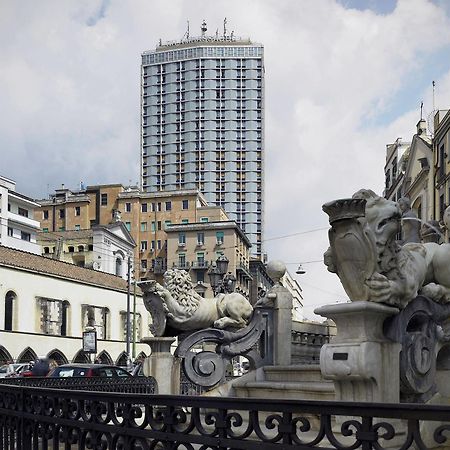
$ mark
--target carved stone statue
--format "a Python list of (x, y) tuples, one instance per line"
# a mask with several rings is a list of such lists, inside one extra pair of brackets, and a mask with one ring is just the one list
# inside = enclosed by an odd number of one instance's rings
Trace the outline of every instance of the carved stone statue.
[[(244, 296), (238, 293), (222, 293), (213, 298), (204, 298), (194, 291), (190, 275), (184, 270), (171, 269), (164, 273), (164, 287), (153, 279), (139, 284), (144, 291), (144, 304), (155, 320), (155, 310), (161, 305), (166, 319), (156, 317), (156, 321), (166, 320), (169, 326), (178, 331), (185, 331), (198, 330), (210, 327), (221, 328), (242, 328), (247, 325), (253, 311), (251, 304)], [(155, 335), (163, 335), (165, 327), (165, 322), (152, 330)]]
[(411, 242), (420, 243), (420, 231), (421, 223), (418, 218), (416, 213), (411, 209), (410, 199), (406, 197), (403, 197), (398, 200), (398, 204), (402, 214), (401, 226), (402, 232), (402, 243), (405, 244)]
[(408, 243), (400, 247), (395, 239), (400, 227), (401, 210), (398, 204), (378, 196), (370, 190), (360, 190), (350, 199), (339, 200), (325, 204), (322, 209), (330, 216), (330, 248), (324, 255), (325, 263), (330, 271), (337, 273), (351, 301), (364, 300), (382, 303), (403, 308), (420, 293), (435, 301), (443, 303), (450, 302), (450, 244), (424, 243), (426, 244)]

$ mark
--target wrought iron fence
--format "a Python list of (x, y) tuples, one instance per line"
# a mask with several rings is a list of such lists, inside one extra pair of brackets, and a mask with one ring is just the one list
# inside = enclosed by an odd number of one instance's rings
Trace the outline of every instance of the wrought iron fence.
[(445, 443), (450, 432), (450, 407), (408, 404), (384, 404), (221, 398), (147, 395), (55, 389), (47, 389), (0, 384), (0, 448), (5, 450), (58, 449), (147, 450), (159, 448), (168, 449), (291, 449), (322, 448), (346, 450), (358, 449), (408, 448), (427, 449)]

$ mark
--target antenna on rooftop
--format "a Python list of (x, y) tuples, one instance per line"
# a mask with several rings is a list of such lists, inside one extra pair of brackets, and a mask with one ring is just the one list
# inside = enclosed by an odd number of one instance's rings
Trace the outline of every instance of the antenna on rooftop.
[(223, 35), (225, 38), (227, 30), (226, 29), (227, 19), (225, 16), (223, 23)]
[(204, 19), (201, 26), (201, 30), (202, 36), (205, 36), (205, 34), (207, 30), (207, 25), (205, 20)]
[(420, 119), (422, 122), (423, 118), (423, 101), (421, 101), (420, 110)]
[(183, 37), (183, 39), (189, 39), (190, 33), (190, 27), (189, 20), (187, 20), (187, 29)]
[(434, 112), (436, 108), (435, 107), (435, 82), (433, 79), (432, 84), (432, 92), (433, 106), (433, 110)]

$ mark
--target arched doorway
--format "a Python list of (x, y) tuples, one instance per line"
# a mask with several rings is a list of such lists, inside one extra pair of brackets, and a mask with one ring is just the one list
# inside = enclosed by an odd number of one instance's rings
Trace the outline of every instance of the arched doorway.
[(87, 363), (91, 362), (89, 357), (82, 349), (80, 350), (79, 350), (73, 359), (73, 362), (76, 363)]
[(19, 355), (19, 356), (17, 360), (18, 363), (27, 363), (31, 361), (35, 361), (37, 359), (37, 355), (32, 348), (28, 347)]
[(96, 362), (103, 364), (113, 364), (113, 361), (110, 355), (107, 351), (104, 350), (98, 354), (96, 358)]
[(62, 352), (57, 349), (55, 349), (50, 352), (49, 352), (47, 356), (49, 360), (53, 360), (58, 366), (63, 364), (67, 364), (68, 362), (68, 360)]
[(17, 297), (17, 295), (12, 291), (8, 291), (5, 296), (5, 307), (4, 326), (4, 330), (7, 331), (12, 331), (13, 329), (14, 306), (14, 303)]
[(13, 360), (10, 354), (6, 349), (5, 347), (1, 346), (0, 347), (0, 365), (11, 363)]
[(127, 366), (127, 354), (126, 352), (122, 352), (119, 356), (117, 360), (116, 361), (116, 365), (124, 367)]

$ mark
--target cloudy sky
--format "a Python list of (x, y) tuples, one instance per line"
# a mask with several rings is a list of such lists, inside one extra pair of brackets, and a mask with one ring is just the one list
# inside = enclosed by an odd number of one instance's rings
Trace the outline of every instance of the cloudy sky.
[(327, 201), (348, 196), (364, 186), (382, 194), (384, 178), (385, 145), (400, 137), (410, 141), (420, 116), (420, 102), (424, 101), (424, 117), (431, 117), (433, 106), (431, 84), (436, 81), (435, 108), (447, 109), (450, 105), (450, 3), (446, 0), (183, 0), (71, 0), (0, 0), (0, 174), (16, 180), (18, 192), (42, 199), (62, 184), (75, 189), (81, 183), (136, 183), (139, 177), (139, 132), (140, 56), (143, 51), (154, 49), (159, 41), (179, 39), (185, 34), (187, 19), (193, 36), (204, 18), (212, 35), (222, 29), (224, 16), (234, 34), (264, 43), (266, 74), (266, 246), (270, 259), (283, 259), (293, 273), (301, 261), (307, 273), (298, 278), (304, 292), (305, 314), (310, 317), (315, 306), (346, 300), (346, 296), (334, 274), (328, 274), (320, 260), (327, 247), (327, 219), (320, 206)]

